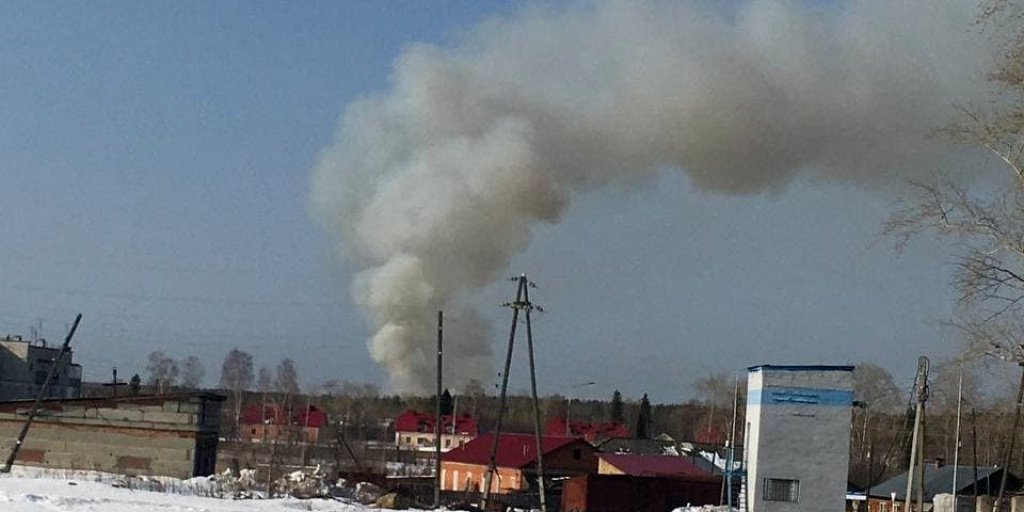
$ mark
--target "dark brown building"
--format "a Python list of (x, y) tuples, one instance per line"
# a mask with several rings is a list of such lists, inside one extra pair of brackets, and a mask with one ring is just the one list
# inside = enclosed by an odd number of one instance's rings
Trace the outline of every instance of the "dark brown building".
[(682, 478), (668, 477), (641, 477), (625, 475), (599, 475), (591, 474), (571, 478), (563, 484), (561, 512), (620, 512), (626, 510), (633, 512), (663, 512), (687, 505), (699, 505), (718, 504), (720, 499), (721, 477), (715, 476), (690, 476)]

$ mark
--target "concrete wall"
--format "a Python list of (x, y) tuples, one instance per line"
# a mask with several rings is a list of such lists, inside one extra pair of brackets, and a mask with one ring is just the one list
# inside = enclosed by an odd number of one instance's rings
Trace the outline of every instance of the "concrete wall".
[[(76, 400), (61, 402), (45, 402), (45, 407), (34, 423), (19, 453), (18, 463), (55, 468), (91, 469), (102, 471), (130, 474), (162, 475), (185, 478), (212, 472), (214, 468), (219, 424), (219, 400), (199, 397), (185, 397), (172, 399), (148, 398), (111, 400)], [(16, 439), (31, 404), (23, 402), (0, 403), (0, 437), (3, 453), (7, 453)]]
[[(747, 495), (751, 512), (832, 512), (843, 510), (847, 483), (853, 376), (851, 367), (797, 366), (760, 366), (751, 368), (748, 377), (747, 430)], [(765, 500), (765, 489), (768, 479), (790, 480), (798, 482), (797, 502)]]

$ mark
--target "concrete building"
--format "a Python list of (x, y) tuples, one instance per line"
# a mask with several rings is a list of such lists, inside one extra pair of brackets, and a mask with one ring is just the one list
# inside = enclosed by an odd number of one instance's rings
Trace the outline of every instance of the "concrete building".
[[(19, 336), (8, 336), (0, 338), (0, 401), (7, 400), (34, 399), (46, 378), (52, 362), (60, 353), (60, 346), (49, 346), (45, 340), (33, 341), (26, 340)], [(51, 383), (47, 394), (47, 398), (77, 398), (81, 396), (82, 378), (82, 367), (72, 362), (72, 353), (69, 348), (67, 355), (58, 362), (58, 368)]]
[(747, 404), (747, 475), (745, 497), (751, 512), (835, 512), (844, 508), (847, 484), (853, 377), (853, 366), (783, 366), (763, 365), (749, 368)]
[[(156, 475), (183, 478), (210, 475), (215, 471), (222, 396), (211, 394), (140, 396), (116, 398), (54, 400), (45, 401), (18, 455), (17, 463), (52, 468), (93, 470), (134, 475)], [(0, 402), (0, 453), (8, 453), (18, 436), (33, 401), (27, 401)]]

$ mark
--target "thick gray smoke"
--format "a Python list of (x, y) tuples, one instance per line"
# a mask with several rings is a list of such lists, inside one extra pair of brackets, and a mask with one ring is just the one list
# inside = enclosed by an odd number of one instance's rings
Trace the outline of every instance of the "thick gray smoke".
[(937, 142), (928, 140), (929, 130), (950, 120), (953, 102), (977, 100), (991, 59), (991, 45), (973, 23), (978, 7), (965, 0), (888, 0), (827, 3), (755, 0), (727, 13), (714, 2), (708, 4), (624, 0), (557, 8), (532, 8), (515, 19), (486, 22), (453, 47), (411, 46), (395, 61), (391, 89), (350, 104), (343, 116), (336, 142), (324, 152), (314, 171), (311, 206), (337, 238), (339, 251), (362, 269), (351, 288), (355, 301), (364, 308), (375, 334), (368, 344), (373, 357), (387, 368), (397, 392), (429, 391), (433, 375), (435, 314), (441, 307), (458, 318), (446, 348), (449, 375), (458, 382), (491, 376), (491, 327), (465, 300), (470, 293), (506, 274), (509, 258), (526, 248), (533, 223), (556, 223), (574, 194), (620, 182), (642, 179), (660, 168), (678, 168), (703, 190), (728, 193), (751, 193), (782, 186), (799, 173), (832, 179), (879, 183), (933, 163)]

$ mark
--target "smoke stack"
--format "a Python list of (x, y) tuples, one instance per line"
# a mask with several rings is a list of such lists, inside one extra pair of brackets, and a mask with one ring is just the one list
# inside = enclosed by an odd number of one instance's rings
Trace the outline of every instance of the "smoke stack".
[(432, 379), (432, 312), (442, 309), (453, 314), (446, 374), (457, 388), (473, 378), (487, 382), (492, 362), (490, 325), (466, 302), (472, 293), (506, 273), (511, 258), (526, 249), (533, 225), (557, 222), (573, 197), (598, 188), (648, 181), (659, 169), (678, 169), (704, 191), (738, 194), (782, 189), (798, 175), (875, 186), (899, 183), (916, 170), (941, 168), (950, 154), (928, 133), (952, 119), (951, 103), (982, 99), (993, 41), (971, 30), (977, 12), (973, 3), (959, 0), (853, 1), (827, 5), (781, 0), (752, 0), (729, 12), (717, 2), (592, 1), (564, 7), (535, 7), (509, 19), (488, 21), (452, 46), (413, 45), (395, 61), (390, 88), (352, 103), (344, 112), (336, 141), (322, 153), (313, 173), (310, 197), (312, 211), (336, 237), (340, 254), (361, 269), (352, 286), (353, 299), (364, 311), (373, 331), (369, 351), (388, 370), (395, 392), (427, 393)]

